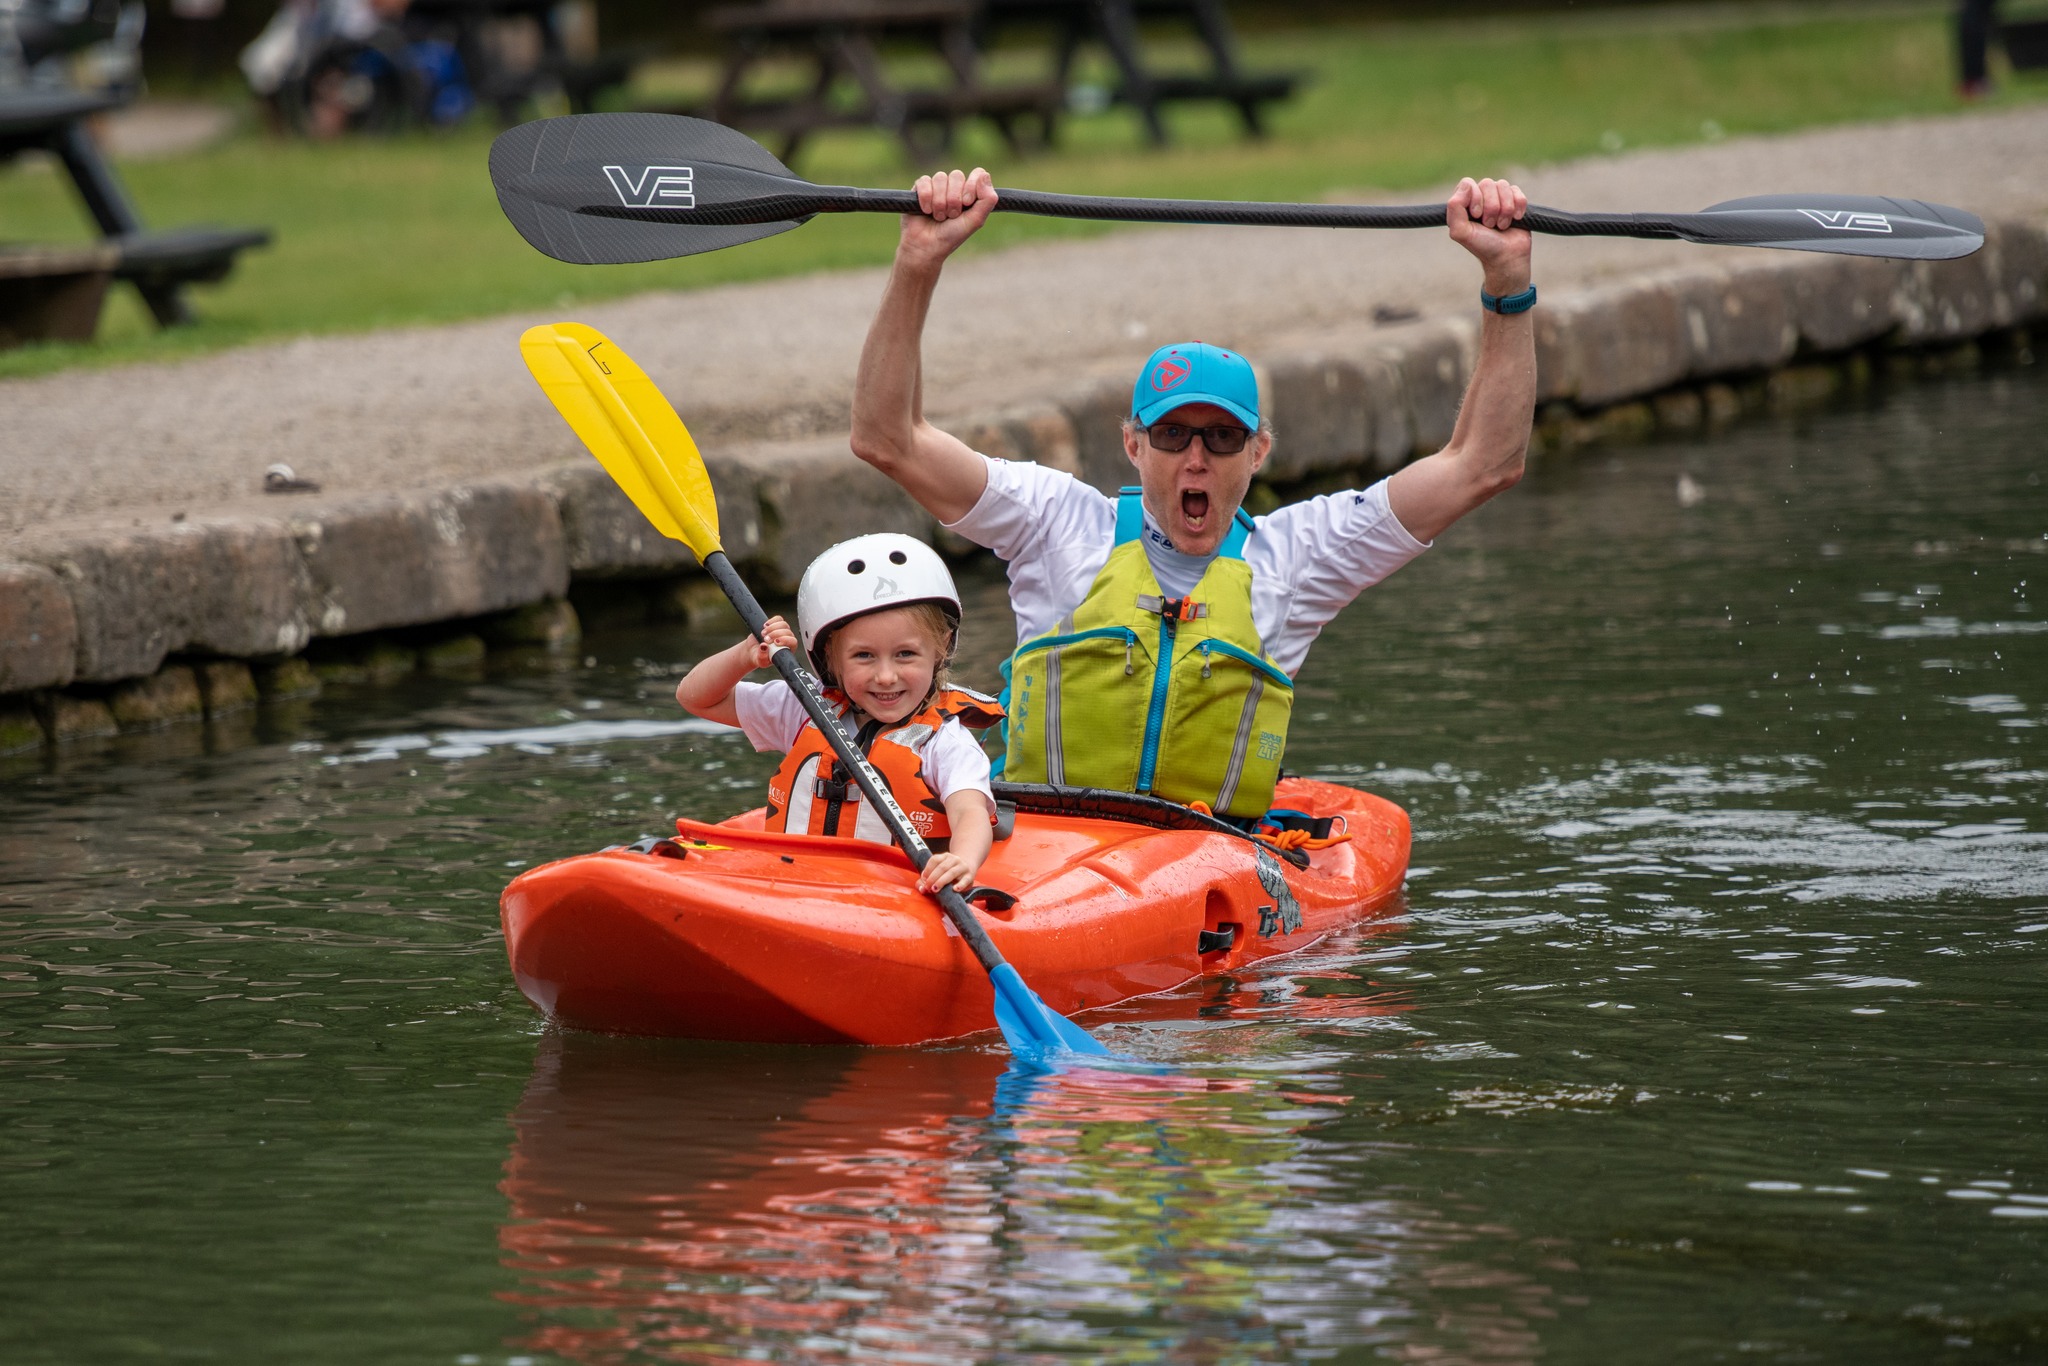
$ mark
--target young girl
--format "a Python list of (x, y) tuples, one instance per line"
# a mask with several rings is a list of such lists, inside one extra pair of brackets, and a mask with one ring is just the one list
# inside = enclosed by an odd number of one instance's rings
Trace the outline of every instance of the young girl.
[[(927, 545), (903, 534), (875, 534), (840, 543), (820, 555), (805, 572), (798, 592), (799, 623), (811, 668), (826, 686), (825, 700), (843, 720), (914, 826), (936, 851), (918, 878), (921, 891), (950, 886), (966, 893), (991, 846), (995, 808), (988, 760), (970, 731), (996, 725), (1004, 716), (997, 701), (947, 683), (961, 609), (957, 590), (943, 562)], [(768, 829), (892, 842), (888, 828), (872, 810), (786, 682), (744, 683), (746, 673), (771, 666), (774, 649), (798, 644), (782, 617), (768, 620), (763, 641), (748, 638), (694, 666), (677, 687), (677, 701), (693, 715), (739, 727), (758, 751), (782, 750), (787, 755), (769, 787)]]

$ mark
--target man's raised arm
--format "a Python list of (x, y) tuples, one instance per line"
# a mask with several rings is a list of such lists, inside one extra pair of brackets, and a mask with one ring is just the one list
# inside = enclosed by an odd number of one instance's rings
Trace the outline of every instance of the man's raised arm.
[(1483, 292), (1510, 307), (1523, 304), (1520, 312), (1485, 311), (1477, 364), (1463, 400), (1451, 439), (1440, 452), (1406, 466), (1388, 479), (1390, 508), (1409, 533), (1421, 541), (1431, 541), (1458, 519), (1520, 480), (1532, 431), (1536, 388), (1534, 330), (1526, 299), (1515, 298), (1530, 287), (1530, 233), (1510, 226), (1527, 207), (1526, 195), (1508, 181), (1463, 180), (1446, 205), (1450, 236), (1479, 259), (1484, 271)]
[(927, 314), (945, 260), (984, 223), (997, 198), (987, 171), (977, 168), (970, 176), (959, 171), (919, 178), (916, 189), (923, 212), (904, 216), (897, 254), (879, 307), (863, 347), (853, 402), (851, 446), (857, 456), (894, 480), (941, 522), (951, 523), (966, 515), (982, 495), (987, 479), (985, 463), (960, 440), (931, 426), (924, 418), (921, 397), (921, 342)]

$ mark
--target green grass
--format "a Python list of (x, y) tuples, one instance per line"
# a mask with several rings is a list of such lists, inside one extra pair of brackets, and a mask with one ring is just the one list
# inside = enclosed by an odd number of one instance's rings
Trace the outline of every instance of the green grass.
[[(981, 128), (964, 135), (958, 158), (987, 163), (1003, 183), (1080, 192), (1308, 200), (1365, 188), (1388, 191), (1607, 151), (1955, 109), (1947, 9), (1873, 15), (1739, 11), (1347, 26), (1253, 34), (1245, 46), (1254, 65), (1314, 73), (1301, 97), (1274, 112), (1271, 139), (1247, 142), (1222, 109), (1184, 108), (1174, 116), (1177, 145), (1162, 153), (1145, 148), (1127, 111), (1067, 121), (1059, 152), (1019, 160)], [(484, 170), (490, 130), (480, 127), (446, 135), (319, 146), (246, 135), (196, 155), (121, 167), (147, 221), (164, 226), (203, 221), (272, 226), (277, 244), (249, 255), (225, 285), (195, 291), (201, 324), (159, 335), (127, 289), (113, 295), (96, 344), (36, 346), (0, 354), (0, 376), (168, 357), (271, 337), (435, 322), (678, 288), (886, 262), (895, 224), (883, 215), (826, 219), (760, 244), (681, 261), (630, 267), (576, 268), (549, 261), (525, 246), (500, 216)], [(57, 240), (88, 235), (66, 181), (44, 165), (0, 170), (0, 239)], [(910, 177), (893, 144), (875, 133), (841, 133), (813, 142), (795, 168), (814, 181), (902, 184)], [(996, 219), (976, 249), (1104, 228), (1020, 217)], [(702, 91), (709, 66), (684, 63), (649, 72), (644, 96)], [(2048, 81), (2008, 79), (1999, 103), (2048, 98)], [(999, 65), (1026, 75), (1027, 57), (1004, 55)], [(1871, 189), (1911, 194), (1913, 187), (1872, 183)]]

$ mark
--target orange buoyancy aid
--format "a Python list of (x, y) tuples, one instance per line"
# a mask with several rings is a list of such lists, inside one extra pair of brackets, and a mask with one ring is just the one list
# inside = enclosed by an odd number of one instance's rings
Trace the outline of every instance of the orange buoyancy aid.
[[(919, 711), (890, 726), (870, 719), (858, 732), (857, 743), (886, 783), (913, 827), (925, 839), (945, 838), (951, 833), (943, 803), (923, 774), (923, 752), (947, 721), (956, 719), (970, 730), (984, 730), (1001, 722), (1005, 714), (999, 701), (967, 689), (948, 686), (938, 689)], [(894, 843), (887, 826), (863, 799), (851, 774), (838, 762), (826, 737), (815, 723), (806, 722), (769, 784), (767, 830), (855, 838), (885, 844)], [(850, 705), (844, 694), (833, 688), (823, 698), (839, 717), (845, 717)]]

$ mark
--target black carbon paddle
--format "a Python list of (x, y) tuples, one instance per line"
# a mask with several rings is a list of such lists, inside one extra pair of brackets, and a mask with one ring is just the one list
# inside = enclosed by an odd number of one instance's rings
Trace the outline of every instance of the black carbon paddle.
[[(604, 113), (543, 119), (508, 130), (493, 143), (489, 171), (504, 212), (527, 242), (553, 258), (575, 264), (615, 264), (670, 259), (724, 248), (786, 232), (820, 213), (873, 212), (899, 214), (918, 210), (914, 192), (814, 185), (797, 177), (752, 139), (722, 125), (683, 116), (646, 113)], [(1619, 236), (1923, 260), (1963, 257), (1983, 246), (1983, 223), (1976, 215), (1947, 206), (1887, 197), (1815, 194), (1759, 196), (1729, 201), (1696, 213), (1573, 213), (1531, 205), (1520, 224), (1534, 231), (1565, 236)], [(1136, 199), (1001, 189), (997, 211), (1108, 221), (1340, 228), (1442, 228), (1444, 205), (1370, 206)]]

